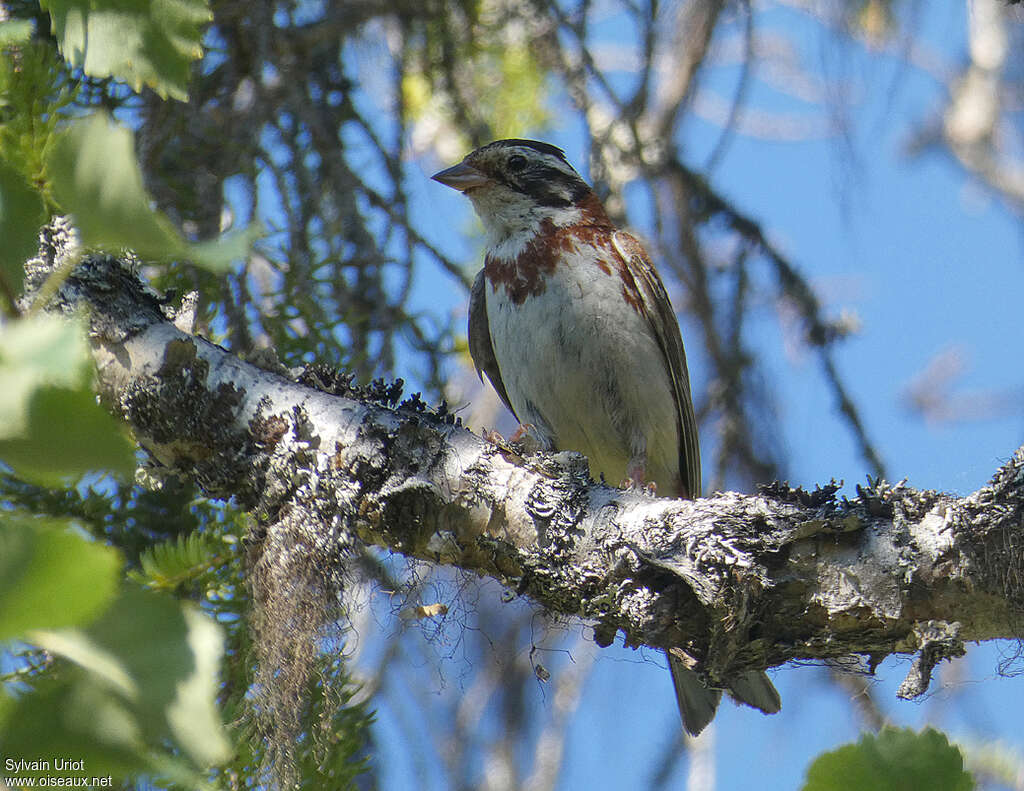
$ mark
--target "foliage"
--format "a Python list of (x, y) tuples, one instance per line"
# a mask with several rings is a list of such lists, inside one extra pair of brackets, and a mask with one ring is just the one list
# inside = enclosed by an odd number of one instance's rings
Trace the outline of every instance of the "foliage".
[(202, 56), (201, 37), (203, 27), (213, 18), (205, 0), (62, 0), (40, 0), (42, 8), (50, 12), (61, 52), (70, 65), (96, 77), (113, 77), (139, 92), (144, 86), (152, 88), (159, 96), (185, 100), (191, 62)]
[(964, 761), (960, 749), (950, 744), (946, 736), (929, 727), (919, 732), (888, 727), (875, 734), (864, 734), (858, 742), (824, 753), (809, 767), (803, 791), (926, 791), (970, 791), (974, 786), (973, 777), (963, 769)]
[(5, 615), (0, 628), (0, 638), (23, 640), (48, 652), (45, 666), (30, 674), (18, 673), (19, 687), (6, 687), (0, 702), (0, 740), (6, 755), (44, 763), (58, 754), (84, 761), (85, 776), (111, 775), (123, 779), (139, 772), (156, 773), (199, 788), (205, 767), (228, 759), (228, 747), (214, 702), (223, 637), (219, 626), (192, 607), (119, 584), (121, 560), (117, 551), (87, 540), (65, 523), (7, 514), (0, 523), (4, 570), (0, 609)]
[(112, 476), (88, 476), (73, 487), (47, 487), (29, 482), (10, 474), (0, 473), (0, 491), (6, 508), (71, 521), (98, 540), (119, 547), (130, 570), (139, 570), (142, 554), (153, 546), (194, 532), (202, 526), (231, 535), (240, 535), (241, 516), (231, 509), (198, 497), (193, 489), (172, 478), (159, 490), (146, 489)]
[(147, 585), (150, 589), (173, 591), (186, 584), (199, 585), (212, 596), (211, 586), (216, 578), (217, 570), (231, 561), (237, 550), (238, 539), (234, 533), (210, 532), (200, 532), (196, 531), (149, 547), (142, 554), (140, 560), (141, 570), (132, 575), (135, 580)]
[(53, 196), (60, 207), (70, 213), (85, 245), (115, 250), (129, 250), (146, 259), (188, 259), (213, 271), (222, 271), (246, 255), (259, 230), (255, 226), (243, 232), (237, 232), (221, 240), (189, 244), (164, 215), (152, 209), (137, 162), (131, 132), (98, 113), (87, 118), (70, 123), (53, 145), (46, 164)]
[[(453, 105), (451, 94), (443, 89), (447, 79), (454, 78), (463, 81), (467, 92), (474, 97), (472, 112), (479, 121), (469, 124), (467, 128), (453, 127), (450, 132), (466, 150), (489, 139), (505, 137), (520, 137), (545, 128), (552, 118), (545, 104), (549, 92), (548, 73), (525, 38), (525, 30), (516, 26), (502, 28), (470, 15), (464, 22), (474, 31), (472, 35), (455, 41), (455, 52), (444, 52), (444, 31), (434, 29), (443, 21), (426, 22), (423, 35), (411, 36), (409, 57), (418, 64), (419, 69), (409, 69), (402, 79), (402, 97), (410, 119), (421, 123), (425, 121), (440, 122), (469, 111)], [(452, 62), (466, 65), (454, 74), (449, 67)]]
[[(117, 574), (120, 564), (117, 551), (93, 542), (89, 542), (62, 527), (59, 522), (34, 522), (26, 518), (7, 516), (4, 520), (4, 531), (0, 536), (3, 549), (0, 558), (0, 640), (9, 640), (24, 636), (30, 629), (54, 629), (87, 623), (109, 607), (117, 591)], [(60, 586), (55, 589), (52, 580), (61, 580)]]
[[(218, 273), (247, 255), (259, 231), (258, 222), (220, 239), (196, 243), (153, 206), (137, 161), (130, 113), (115, 121), (106, 111), (82, 115), (80, 107), (125, 108), (140, 101), (132, 92), (147, 86), (158, 96), (185, 100), (191, 62), (203, 54), (199, 38), (212, 15), (203, 0), (180, 2), (48, 2), (39, 8), (32, 1), (11, 3), (12, 18), (0, 22), (0, 233), (5, 243), (0, 256), (0, 484), (0, 639), (7, 646), (0, 704), (0, 742), (5, 756), (30, 762), (60, 755), (84, 761), (84, 774), (171, 788), (235, 787), (240, 777), (249, 786), (265, 780), (264, 745), (249, 725), (247, 692), (252, 670), (240, 542), (248, 520), (230, 506), (205, 501), (180, 482), (169, 479), (152, 491), (124, 482), (135, 466), (133, 448), (123, 428), (97, 403), (84, 324), (40, 311), (70, 267), (36, 289), (34, 304), (14, 302), (23, 280), (22, 264), (36, 251), (38, 229), (56, 212), (72, 215), (83, 244), (165, 262), (186, 259)], [(345, 788), (365, 769), (364, 747), (368, 716), (363, 705), (348, 705), (355, 689), (342, 667), (332, 665), (321, 673), (320, 703), (300, 715), (302, 731), (313, 735), (296, 754), (304, 777), (329, 777), (332, 787)], [(222, 726), (223, 708), (237, 724), (230, 731)]]
[[(84, 244), (114, 251), (131, 250), (139, 256), (160, 260), (186, 259), (219, 272), (245, 256), (261, 231), (256, 223), (221, 240), (189, 243), (165, 216), (152, 208), (135, 155), (133, 133), (101, 112), (82, 119), (72, 112), (76, 103), (89, 103), (91, 81), (113, 76), (139, 91), (146, 84), (159, 95), (185, 100), (189, 64), (201, 55), (200, 26), (211, 18), (208, 6), (201, 0), (166, 2), (57, 2), (44, 3), (66, 63), (59, 60), (50, 41), (44, 37), (25, 39), (27, 19), (6, 21), (0, 62), (0, 229), (11, 242), (0, 256), (0, 290), (7, 298), (9, 312), (21, 278), (18, 258), (24, 261), (34, 249), (37, 230), (55, 209), (74, 216)], [(112, 88), (110, 107), (123, 102), (124, 86)]]
[(0, 159), (0, 236), (6, 243), (0, 251), (0, 277), (9, 284), (21, 284), (23, 262), (34, 254), (37, 246), (37, 230), (45, 222), (45, 206), (41, 195), (34, 190), (19, 171)]
[[(9, 307), (14, 295), (20, 290), (24, 263), (37, 249), (37, 232), (47, 218), (44, 170), (44, 159), (53, 141), (58, 123), (70, 102), (70, 93), (64, 89), (65, 72), (52, 47), (38, 40), (12, 36), (0, 45), (0, 232), (5, 243), (0, 253), (0, 282)], [(4, 27), (22, 23), (31, 26), (29, 20), (9, 20)]]
[(82, 325), (56, 316), (34, 316), (0, 326), (0, 411), (0, 457), (23, 477), (54, 485), (65, 478), (104, 468), (126, 473), (133, 468), (132, 448), (123, 429), (96, 401), (91, 385), (91, 361)]

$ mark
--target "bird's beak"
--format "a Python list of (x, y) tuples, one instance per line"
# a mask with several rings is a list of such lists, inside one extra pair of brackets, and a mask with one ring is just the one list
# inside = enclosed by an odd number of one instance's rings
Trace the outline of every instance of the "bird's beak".
[(434, 174), (431, 178), (445, 185), (462, 192), (491, 183), (491, 179), (480, 171), (464, 162), (460, 163)]

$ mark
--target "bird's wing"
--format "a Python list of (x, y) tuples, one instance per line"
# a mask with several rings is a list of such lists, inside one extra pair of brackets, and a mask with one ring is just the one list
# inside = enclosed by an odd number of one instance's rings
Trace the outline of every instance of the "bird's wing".
[(485, 374), (505, 406), (515, 415), (502, 380), (499, 367), (493, 349), (487, 313), (485, 293), (486, 285), (485, 273), (482, 269), (476, 276), (471, 290), (468, 317), (468, 347), (478, 375), (482, 379)]
[(680, 477), (685, 488), (684, 497), (699, 498), (701, 491), (701, 471), (698, 434), (691, 396), (685, 353), (678, 325), (666, 290), (640, 242), (628, 233), (617, 231), (612, 236), (613, 247), (626, 265), (626, 270), (632, 277), (632, 283), (627, 279), (626, 287), (640, 297), (640, 304), (665, 358), (675, 396), (680, 432)]
[[(678, 326), (665, 288), (638, 240), (623, 232), (614, 232), (612, 245), (627, 264), (635, 282), (625, 284), (642, 298), (641, 304), (667, 362), (678, 408), (681, 436), (680, 460), (681, 476), (689, 497), (700, 497), (701, 474), (698, 437), (690, 390), (685, 354)], [(721, 692), (707, 688), (697, 674), (670, 655), (669, 660), (678, 702), (686, 731), (696, 736), (713, 718)], [(733, 698), (769, 714), (779, 712), (781, 705), (780, 696), (764, 671), (750, 671), (730, 681), (728, 688)]]

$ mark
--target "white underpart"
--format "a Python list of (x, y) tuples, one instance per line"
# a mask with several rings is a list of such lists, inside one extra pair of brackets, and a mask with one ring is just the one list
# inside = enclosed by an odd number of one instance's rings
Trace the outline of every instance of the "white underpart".
[[(545, 291), (516, 306), (502, 287), (486, 290), (486, 303), (493, 348), (510, 401), (521, 422), (533, 424), (559, 450), (577, 450), (590, 458), (592, 474), (616, 485), (643, 464), (647, 481), (654, 481), (665, 496), (675, 494), (679, 478), (679, 443), (675, 402), (664, 358), (645, 319), (623, 300), (621, 279), (609, 252), (588, 247), (564, 254), (561, 266), (548, 278)], [(532, 233), (521, 233), (495, 241), (489, 254), (511, 258), (531, 240)], [(603, 255), (612, 274), (602, 272), (593, 259)]]

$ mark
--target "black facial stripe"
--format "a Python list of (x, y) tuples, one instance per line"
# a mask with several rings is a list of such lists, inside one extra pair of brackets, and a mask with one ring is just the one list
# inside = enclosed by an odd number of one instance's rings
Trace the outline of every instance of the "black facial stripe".
[(572, 176), (553, 166), (535, 165), (517, 178), (512, 186), (536, 199), (540, 204), (555, 207), (566, 207), (572, 205), (580, 199), (589, 191), (589, 187), (581, 179)]

